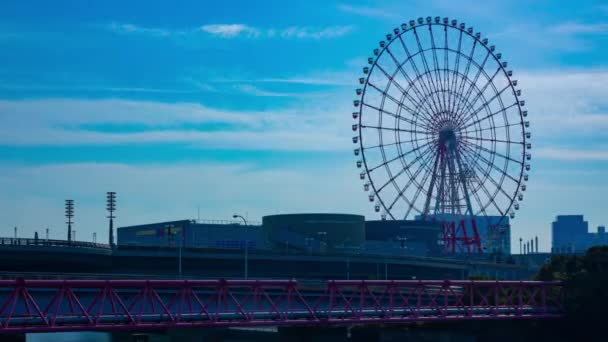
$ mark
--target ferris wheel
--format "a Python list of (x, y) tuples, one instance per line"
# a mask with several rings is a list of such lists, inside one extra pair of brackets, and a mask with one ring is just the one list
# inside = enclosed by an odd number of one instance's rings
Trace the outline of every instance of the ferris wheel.
[[(477, 32), (456, 20), (426, 17), (411, 21), (396, 28), (381, 41), (364, 67), (354, 106), (352, 130), (358, 133), (351, 140), (358, 146), (354, 150), (364, 189), (383, 219), (404, 219), (413, 217), (451, 219), (474, 217), (513, 218), (522, 201), (530, 168), (531, 150), (529, 124), (518, 84), (501, 53)], [(452, 238), (456, 239), (457, 231), (452, 228)]]

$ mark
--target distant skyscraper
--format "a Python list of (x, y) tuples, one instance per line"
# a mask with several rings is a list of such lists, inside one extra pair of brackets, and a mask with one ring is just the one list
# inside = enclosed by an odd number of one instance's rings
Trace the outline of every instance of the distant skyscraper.
[(608, 237), (603, 226), (598, 227), (598, 233), (590, 233), (588, 229), (588, 222), (584, 220), (583, 215), (558, 215), (552, 225), (552, 251), (555, 253), (583, 253), (589, 248), (596, 245), (604, 245), (608, 243)]

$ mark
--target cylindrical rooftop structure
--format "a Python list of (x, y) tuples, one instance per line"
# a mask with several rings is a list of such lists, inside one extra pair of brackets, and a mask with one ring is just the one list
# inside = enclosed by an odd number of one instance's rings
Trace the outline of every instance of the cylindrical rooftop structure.
[(309, 213), (305, 214), (289, 214), (271, 215), (263, 217), (263, 229), (265, 230), (267, 238), (270, 242), (283, 243), (286, 241), (294, 246), (315, 243), (324, 243), (328, 248), (351, 247), (361, 247), (365, 241), (365, 217), (361, 215), (322, 213)]

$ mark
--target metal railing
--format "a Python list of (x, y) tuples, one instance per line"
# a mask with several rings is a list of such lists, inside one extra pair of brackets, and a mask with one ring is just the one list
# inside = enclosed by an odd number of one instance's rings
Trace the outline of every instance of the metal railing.
[(104, 244), (82, 241), (72, 241), (62, 240), (42, 239), (18, 238), (0, 238), (0, 247), (8, 245), (11, 246), (30, 246), (53, 247), (65, 247), (82, 248), (105, 249), (110, 249), (110, 246), (108, 244)]

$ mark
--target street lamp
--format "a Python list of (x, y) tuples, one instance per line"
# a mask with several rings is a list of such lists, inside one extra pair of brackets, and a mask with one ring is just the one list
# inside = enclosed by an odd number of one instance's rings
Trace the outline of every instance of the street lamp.
[(522, 254), (523, 254), (522, 244), (523, 240), (520, 236), (519, 241), (520, 256)]
[(324, 237), (327, 236), (327, 232), (325, 231), (318, 231), (317, 233), (319, 241), (320, 252), (322, 253), (326, 252), (326, 248), (327, 244)]
[(401, 255), (403, 256), (406, 248), (405, 244), (407, 240), (407, 237), (405, 236), (397, 236), (396, 238), (401, 244)]
[(234, 214), (232, 217), (236, 219), (237, 218), (239, 218), (243, 220), (245, 226), (247, 226), (247, 221), (244, 217), (240, 215)]
[(171, 224), (170, 225), (166, 225), (165, 228), (167, 230), (167, 234), (168, 236), (172, 236), (173, 241), (177, 243), (178, 251), (178, 276), (180, 280), (182, 277), (182, 252), (183, 232), (183, 228), (180, 228), (180, 240), (182, 241), (177, 242), (175, 241), (177, 233), (177, 230), (175, 226)]
[(311, 237), (306, 237), (305, 240), (306, 244), (308, 247), (309, 251), (309, 255), (312, 255), (312, 243), (315, 239)]
[[(249, 240), (245, 238), (245, 244), (244, 263), (244, 277), (246, 281), (248, 278), (248, 248)], [(232, 217), (236, 219), (237, 218), (238, 218), (242, 219), (245, 226), (247, 226), (247, 220), (241, 215), (234, 214)]]

